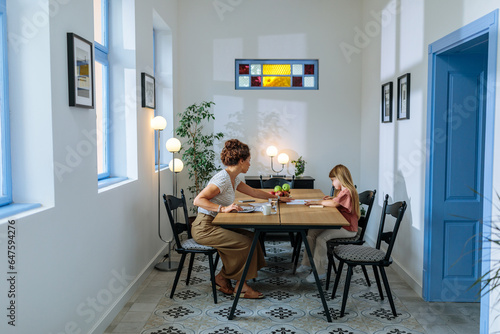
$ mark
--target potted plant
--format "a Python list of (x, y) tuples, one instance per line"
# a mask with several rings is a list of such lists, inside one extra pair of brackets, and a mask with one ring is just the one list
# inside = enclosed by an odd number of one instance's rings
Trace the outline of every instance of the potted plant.
[(298, 159), (291, 161), (295, 166), (295, 175), (296, 177), (300, 177), (304, 172), (305, 170), (305, 166), (306, 162), (301, 155)]
[(178, 114), (179, 118), (179, 124), (175, 131), (178, 136), (184, 140), (181, 151), (185, 166), (187, 166), (189, 178), (192, 182), (187, 188), (193, 198), (202, 190), (218, 168), (215, 162), (215, 154), (213, 146), (215, 140), (219, 140), (223, 137), (223, 133), (215, 133), (203, 131), (204, 125), (215, 118), (214, 114), (211, 112), (211, 108), (215, 103), (211, 101), (205, 101), (187, 107), (185, 111)]

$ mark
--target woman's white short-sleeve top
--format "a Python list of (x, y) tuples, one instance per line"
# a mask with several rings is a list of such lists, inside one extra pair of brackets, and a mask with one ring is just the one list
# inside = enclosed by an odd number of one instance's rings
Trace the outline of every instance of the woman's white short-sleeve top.
[[(212, 184), (216, 185), (221, 192), (211, 199), (211, 202), (223, 206), (229, 206), (234, 202), (235, 198), (235, 191), (241, 181), (238, 174), (235, 180), (234, 188), (233, 188), (230, 177), (226, 170), (222, 170), (216, 174), (212, 177), (208, 184)], [(214, 217), (217, 215), (217, 212), (211, 211), (198, 207), (198, 212), (210, 215)]]

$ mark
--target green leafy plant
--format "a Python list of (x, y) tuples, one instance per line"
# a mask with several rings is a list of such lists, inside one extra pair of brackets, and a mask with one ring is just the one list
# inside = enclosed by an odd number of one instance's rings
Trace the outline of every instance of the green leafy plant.
[(306, 162), (301, 155), (298, 159), (291, 161), (295, 166), (295, 176), (298, 177), (299, 177), (304, 173), (305, 169)]
[[(480, 284), (480, 289), (481, 295), (488, 293), (500, 287), (500, 262), (492, 262), (490, 270), (478, 279), (474, 284), (475, 285)], [(496, 216), (489, 222), (491, 230), (489, 236), (484, 236), (484, 239), (490, 243), (490, 249), (491, 249), (497, 252), (500, 248), (500, 216)], [(500, 207), (498, 205), (494, 205), (497, 210), (500, 211)], [(500, 196), (497, 192), (497, 198), (500, 203)]]
[(215, 115), (211, 112), (211, 108), (215, 103), (211, 101), (205, 101), (198, 104), (194, 104), (186, 108), (184, 112), (179, 113), (179, 124), (175, 131), (176, 135), (184, 139), (181, 151), (184, 164), (187, 166), (189, 178), (192, 183), (187, 188), (194, 198), (206, 185), (218, 167), (215, 163), (215, 153), (213, 147), (214, 141), (223, 138), (223, 132), (215, 133), (204, 131), (204, 125), (215, 119)]

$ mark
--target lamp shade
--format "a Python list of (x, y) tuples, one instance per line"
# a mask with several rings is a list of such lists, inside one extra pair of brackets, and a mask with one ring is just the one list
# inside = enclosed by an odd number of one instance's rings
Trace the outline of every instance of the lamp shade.
[(164, 117), (160, 116), (155, 116), (151, 121), (151, 127), (155, 130), (163, 130), (167, 126), (167, 122)]
[(173, 172), (174, 165), (174, 161), (175, 159), (175, 173), (181, 172), (182, 171), (184, 166), (182, 161), (179, 159), (177, 157), (169, 162), (169, 170)]
[(166, 149), (170, 152), (174, 152), (172, 153), (179, 152), (181, 148), (181, 142), (176, 138), (171, 138), (167, 140), (166, 145)]
[(289, 160), (289, 156), (285, 153), (282, 153), (278, 155), (278, 162), (281, 164), (287, 164)]
[(273, 157), (277, 155), (278, 151), (278, 149), (274, 146), (269, 146), (266, 151), (266, 154), (271, 157)]

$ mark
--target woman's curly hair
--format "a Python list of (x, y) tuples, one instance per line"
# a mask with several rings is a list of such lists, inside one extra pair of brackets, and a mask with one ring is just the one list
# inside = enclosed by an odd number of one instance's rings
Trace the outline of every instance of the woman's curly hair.
[(226, 141), (223, 149), (220, 156), (222, 163), (226, 166), (233, 166), (238, 164), (241, 159), (246, 160), (250, 155), (250, 151), (249, 146), (243, 143), (236, 139), (231, 139)]

